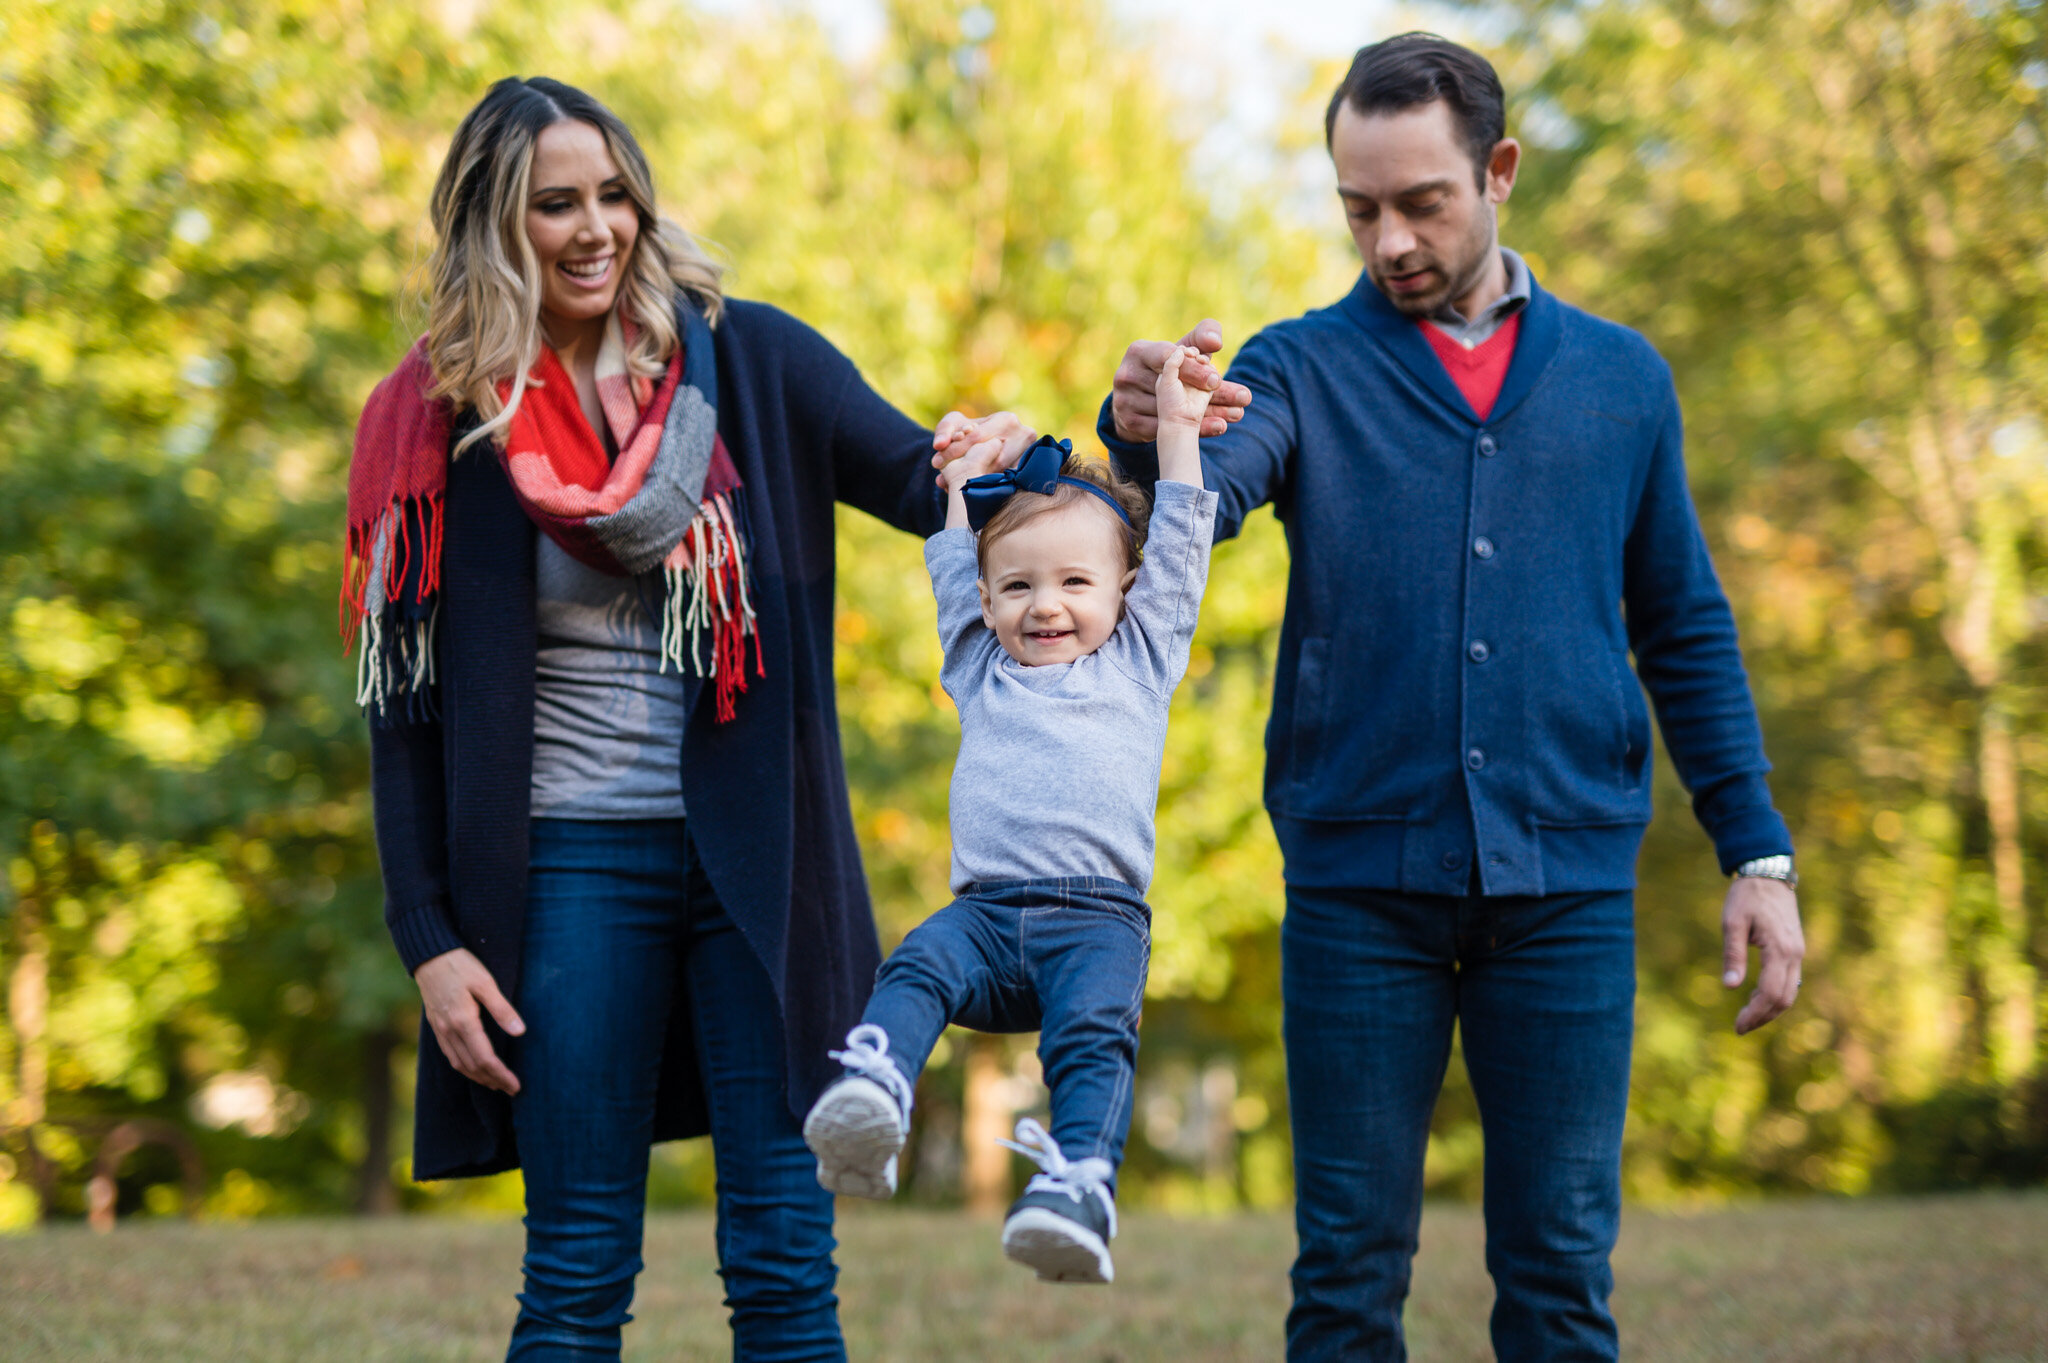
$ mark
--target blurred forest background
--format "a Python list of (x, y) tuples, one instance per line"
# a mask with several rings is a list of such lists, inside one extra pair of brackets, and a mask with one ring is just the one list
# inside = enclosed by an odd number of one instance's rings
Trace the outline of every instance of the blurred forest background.
[[(0, 1227), (54, 1215), (174, 1212), (188, 1195), (216, 1216), (433, 1205), (517, 1206), (515, 1180), (418, 1188), (404, 1180), (416, 995), (382, 931), (364, 746), (335, 615), (346, 454), (359, 402), (415, 335), (427, 188), (458, 117), (498, 75), (547, 73), (591, 88), (638, 130), (670, 212), (730, 254), (734, 292), (782, 304), (825, 331), (914, 416), (1012, 406), (1084, 447), (1123, 344), (1218, 316), (1230, 341), (1342, 293), (1357, 267), (1333, 200), (1317, 218), (1288, 209), (1301, 185), (1247, 183), (1195, 154), (1199, 120), (1099, 0), (897, 0), (874, 59), (849, 66), (800, 11), (705, 15), (676, 0), (19, 0), (0, 19), (0, 1123)], [(1812, 958), (1797, 1011), (1741, 1041), (1717, 974), (1720, 877), (1665, 762), (1642, 872), (1639, 1037), (1626, 1181), (1637, 1200), (1677, 1203), (1761, 1191), (1855, 1192), (2048, 1182), (2048, 927), (2048, 145), (2048, 11), (2020, 0), (1527, 1), (1426, 15), (1475, 35), (1500, 66), (1529, 156), (1503, 232), (1560, 296), (1642, 329), (1673, 362), (1689, 420), (1692, 483), (1743, 631), (1783, 807), (1797, 835)], [(1286, 565), (1279, 529), (1266, 514), (1218, 556), (1192, 671), (1178, 698), (1160, 806), (1157, 933), (1128, 1195), (1170, 1209), (1276, 1205), (1290, 1196), (1277, 989), (1278, 856), (1258, 800), (1262, 736)], [(838, 675), (856, 813), (887, 945), (947, 898), (946, 786), (957, 726), (939, 699), (931, 604), (916, 543), (848, 512), (842, 521)], [(953, 1035), (925, 1083), (909, 1188), (922, 1201), (987, 1200), (1011, 1172), (988, 1138), (1038, 1095), (1026, 1044)], [(1433, 1190), (1471, 1196), (1481, 1158), (1474, 1105), (1455, 1065), (1429, 1151)], [(1314, 166), (1332, 67), (1313, 73), (1276, 164)], [(656, 1199), (701, 1201), (711, 1177), (701, 1141), (657, 1155)]]

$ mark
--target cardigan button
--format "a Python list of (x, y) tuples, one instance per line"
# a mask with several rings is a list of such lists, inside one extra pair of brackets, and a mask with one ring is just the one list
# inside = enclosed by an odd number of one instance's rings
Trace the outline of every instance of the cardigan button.
[(1462, 853), (1455, 851), (1449, 851), (1442, 854), (1439, 862), (1445, 870), (1454, 872), (1462, 868), (1465, 860)]
[(1466, 755), (1466, 764), (1469, 769), (1476, 772), (1486, 766), (1487, 757), (1481, 748), (1473, 747)]
[(1494, 544), (1489, 538), (1482, 536), (1474, 540), (1473, 549), (1475, 556), (1483, 560), (1487, 560), (1494, 556), (1496, 549)]
[(1477, 446), (1479, 453), (1483, 456), (1492, 456), (1496, 454), (1498, 448), (1495, 439), (1489, 434), (1482, 434), (1479, 439)]
[(1474, 663), (1485, 663), (1490, 657), (1490, 647), (1484, 640), (1473, 640), (1468, 647), (1468, 655)]

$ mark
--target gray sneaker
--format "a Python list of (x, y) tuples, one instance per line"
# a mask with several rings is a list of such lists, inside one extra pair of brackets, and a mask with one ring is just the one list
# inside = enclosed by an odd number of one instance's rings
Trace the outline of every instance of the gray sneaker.
[(1034, 1177), (1006, 1215), (1001, 1241), (1006, 1256), (1033, 1269), (1042, 1282), (1107, 1284), (1115, 1273), (1107, 1242), (1116, 1234), (1117, 1221), (1113, 1197), (1106, 1182), (1114, 1171), (1106, 1159), (1092, 1158), (1069, 1162), (1039, 1123), (1027, 1117), (1017, 1124), (1017, 1142), (1003, 1143), (1037, 1160), (1044, 1171)]
[(881, 1027), (863, 1023), (849, 1032), (846, 1050), (830, 1052), (849, 1072), (826, 1089), (807, 1114), (802, 1134), (818, 1160), (817, 1179), (822, 1186), (836, 1194), (886, 1201), (897, 1188), (897, 1158), (907, 1138), (913, 1088), (887, 1053), (889, 1040)]

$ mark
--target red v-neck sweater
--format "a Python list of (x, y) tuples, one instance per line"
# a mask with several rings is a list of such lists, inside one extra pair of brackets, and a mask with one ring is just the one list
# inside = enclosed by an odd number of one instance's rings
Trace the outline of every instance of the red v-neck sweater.
[(1487, 420), (1505, 381), (1518, 337), (1521, 315), (1519, 311), (1504, 321), (1489, 338), (1469, 350), (1437, 326), (1425, 320), (1419, 323), (1421, 330), (1457, 387), (1481, 421)]

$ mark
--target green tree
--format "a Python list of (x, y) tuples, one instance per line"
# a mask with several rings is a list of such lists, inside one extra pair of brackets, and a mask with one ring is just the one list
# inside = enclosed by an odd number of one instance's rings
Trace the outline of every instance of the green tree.
[(1526, 6), (1508, 67), (1537, 147), (1511, 221), (1560, 293), (1643, 328), (1673, 362), (1686, 403), (1694, 481), (1745, 631), (1784, 803), (1801, 848), (1814, 957), (1803, 1007), (1758, 1048), (1700, 1035), (1696, 1019), (1715, 993), (1701, 856), (1667, 819), (1646, 857), (1640, 1177), (1648, 1184), (1776, 1183), (1858, 1189), (1895, 1157), (1900, 1112), (1984, 1085), (2017, 1142), (2044, 1016), (2037, 862), (2042, 754), (2028, 733), (2040, 713), (2038, 611), (2048, 479), (2044, 189), (2042, 19), (2034, 5), (1793, 3)]
[[(12, 420), (1, 462), (0, 847), (10, 866), (0, 960), (11, 986), (0, 1077), (20, 1189), (40, 1159), (72, 1207), (95, 1132), (131, 1112), (187, 1120), (223, 1082), (270, 1105), (205, 1140), (223, 1210), (389, 1204), (391, 1076), (405, 1067), (413, 995), (380, 929), (361, 730), (331, 621), (346, 443), (362, 394), (408, 343), (427, 188), (449, 128), (498, 74), (542, 70), (590, 86), (627, 117), (651, 151), (669, 208), (731, 253), (736, 291), (781, 303), (819, 325), (866, 365), (880, 388), (918, 416), (1011, 404), (1082, 440), (1124, 341), (1220, 311), (1236, 335), (1292, 302), (1317, 257), (1270, 217), (1214, 210), (1139, 53), (1117, 53), (1095, 5), (902, 6), (877, 69), (849, 72), (803, 20), (706, 21), (679, 7), (652, 14), (620, 4), (452, 6), (55, 0), (7, 14), (0, 84), (0, 202), (15, 230), (0, 253), (0, 393)], [(1231, 942), (1270, 929), (1276, 863), (1253, 794), (1278, 541), (1268, 530), (1214, 607), (1178, 731), (1203, 737), (1175, 755), (1166, 802), (1194, 813), (1163, 862), (1160, 993), (1220, 1000), (1233, 988)], [(937, 701), (929, 600), (916, 545), (847, 516), (841, 630), (847, 740), (886, 932), (892, 938), (945, 898), (945, 793), (954, 721)]]
[[(336, 468), (360, 386), (392, 346), (396, 259), (366, 197), (384, 171), (342, 104), (359, 102), (353, 89), (322, 90), (315, 77), (344, 38), (344, 17), (308, 4), (220, 13), (199, 5), (51, 4), (9, 11), (0, 99), (0, 202), (13, 229), (0, 260), (0, 397), (11, 417), (0, 465), (0, 685), (13, 703), (0, 712), (0, 850), (11, 866), (1, 953), (11, 980), (7, 1120), (54, 1165), (75, 1164), (102, 1117), (135, 1109), (177, 1117), (207, 1081), (243, 1069), (327, 1096), (354, 1094), (356, 1067), (289, 1062), (344, 1035), (389, 1033), (405, 978), (367, 948), (377, 923), (375, 877), (364, 838), (363, 755), (329, 620)], [(305, 1135), (340, 1166), (363, 1138), (346, 1113), (327, 1107)], [(375, 61), (343, 63), (365, 85), (386, 74)], [(214, 1141), (221, 1162), (250, 1153), (226, 1134)]]

